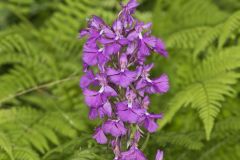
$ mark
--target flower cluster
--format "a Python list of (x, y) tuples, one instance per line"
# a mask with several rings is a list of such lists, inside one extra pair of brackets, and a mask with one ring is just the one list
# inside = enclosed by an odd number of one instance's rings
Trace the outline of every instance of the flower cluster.
[[(153, 114), (148, 112), (150, 102), (149, 95), (154, 94), (162, 94), (167, 92), (169, 88), (168, 77), (164, 74), (157, 78), (151, 79), (150, 72), (154, 65), (152, 64), (146, 64), (146, 58), (153, 52), (161, 55), (165, 57), (168, 55), (163, 42), (159, 39), (151, 35), (151, 23), (144, 24), (133, 17), (136, 7), (139, 5), (136, 0), (130, 0), (126, 5), (122, 5), (122, 9), (117, 18), (111, 27), (106, 24), (101, 18), (94, 16), (88, 21), (88, 27), (80, 32), (80, 38), (87, 36), (87, 41), (84, 46), (83, 53), (83, 66), (85, 74), (81, 79), (80, 84), (85, 97), (85, 101), (89, 108), (89, 118), (94, 119), (99, 118), (103, 120), (103, 124), (96, 128), (93, 138), (100, 144), (111, 144), (115, 156), (115, 160), (147, 160), (138, 147), (138, 143), (145, 130), (151, 133), (156, 131), (158, 127), (157, 120), (162, 118), (162, 114)], [(157, 153), (156, 160), (162, 160), (163, 154), (160, 150)]]

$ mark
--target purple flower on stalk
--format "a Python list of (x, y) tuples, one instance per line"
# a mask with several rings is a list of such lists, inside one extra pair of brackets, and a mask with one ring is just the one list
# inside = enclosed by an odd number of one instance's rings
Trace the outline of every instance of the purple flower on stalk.
[(106, 121), (103, 125), (103, 131), (108, 134), (110, 134), (115, 137), (123, 136), (127, 133), (127, 129), (125, 127), (123, 122), (118, 120), (110, 120)]
[[(169, 90), (168, 77), (164, 74), (158, 78), (150, 79), (150, 72), (154, 64), (146, 65), (146, 58), (153, 52), (157, 52), (165, 57), (168, 55), (163, 42), (159, 39), (151, 35), (151, 23), (146, 23), (140, 22), (133, 17), (135, 10), (138, 5), (137, 0), (130, 0), (126, 5), (122, 5), (122, 9), (118, 17), (114, 22), (112, 26), (108, 26), (101, 18), (94, 16), (88, 21), (88, 28), (81, 31), (80, 37), (87, 36), (87, 41), (84, 46), (83, 53), (83, 70), (86, 74), (81, 78), (80, 85), (84, 93), (86, 103), (90, 109), (89, 118), (92, 119), (99, 118), (103, 120), (101, 127), (97, 127), (93, 137), (99, 144), (112, 143), (112, 149), (115, 156), (114, 160), (146, 160), (145, 156), (137, 147), (139, 142), (142, 137), (143, 132), (140, 128), (145, 128), (147, 132), (155, 132), (158, 127), (157, 120), (162, 118), (162, 114), (150, 114), (148, 111), (150, 102), (149, 95), (156, 93), (165, 93)], [(160, 150), (156, 156), (156, 160), (162, 160), (163, 154)], [(124, 152), (123, 148), (127, 148), (129, 150)], [(126, 147), (121, 147), (126, 143)], [(108, 139), (106, 136), (108, 133)]]

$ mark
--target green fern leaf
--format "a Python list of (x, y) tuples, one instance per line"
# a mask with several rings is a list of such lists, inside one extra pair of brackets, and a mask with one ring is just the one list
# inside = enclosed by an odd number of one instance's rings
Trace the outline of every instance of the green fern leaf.
[[(172, 109), (170, 105), (170, 110), (166, 114), (167, 119), (162, 122), (163, 126), (170, 121), (177, 111), (183, 106), (189, 105), (198, 110), (199, 111), (199, 115), (203, 122), (205, 128), (206, 134), (207, 139), (210, 140), (210, 135), (214, 125), (214, 121), (218, 114), (222, 105), (221, 104), (225, 96), (234, 96), (235, 91), (232, 87), (232, 85), (236, 84), (238, 79), (240, 75), (234, 71), (236, 69), (240, 67), (240, 62), (239, 64), (240, 56), (238, 53), (240, 49), (239, 47), (233, 47), (226, 50), (220, 53), (215, 55), (208, 58), (199, 65), (193, 72), (192, 76), (190, 76), (192, 83), (181, 92), (173, 98)], [(174, 103), (176, 97), (177, 101)]]
[(4, 133), (0, 132), (0, 151), (1, 149), (6, 152), (10, 159), (13, 160), (15, 159), (13, 155), (12, 145), (9, 140), (8, 140), (6, 135)]
[(200, 35), (200, 38), (197, 42), (195, 46), (194, 53), (193, 52), (195, 59), (199, 54), (199, 53), (205, 50), (206, 50), (206, 48), (212, 44), (213, 44), (214, 41), (220, 36), (222, 27), (224, 25), (220, 24), (216, 26), (207, 30), (201, 37)]
[(158, 137), (153, 137), (160, 142), (162, 146), (170, 144), (175, 145), (176, 145), (192, 150), (200, 150), (204, 146), (202, 142), (200, 141), (199, 136), (200, 138), (202, 137), (198, 135), (200, 134), (198, 133), (192, 133), (188, 134), (184, 133), (166, 132), (168, 133), (161, 133), (156, 136)]
[(16, 158), (16, 160), (40, 160), (39, 156), (33, 151), (29, 149), (23, 148), (15, 148), (14, 151), (14, 155)]
[(203, 34), (210, 28), (208, 27), (197, 27), (195, 28), (189, 29), (177, 32), (178, 33), (175, 33), (167, 39), (166, 43), (168, 48), (180, 48), (187, 49), (192, 48), (194, 47), (196, 42), (202, 34)]
[(171, 122), (174, 117), (179, 110), (184, 106), (188, 106), (191, 101), (190, 96), (191, 98), (191, 90), (189, 89), (184, 90), (186, 91), (181, 91), (178, 93), (176, 95), (169, 103), (168, 105), (168, 109), (164, 114), (164, 118), (160, 121), (159, 122), (159, 127), (160, 125), (159, 129), (161, 129), (166, 126), (169, 122)]
[(240, 11), (235, 12), (233, 15), (232, 14), (229, 18), (225, 23), (223, 27), (222, 33), (219, 39), (219, 48), (221, 48), (225, 43), (231, 34), (238, 29), (239, 29), (240, 25)]

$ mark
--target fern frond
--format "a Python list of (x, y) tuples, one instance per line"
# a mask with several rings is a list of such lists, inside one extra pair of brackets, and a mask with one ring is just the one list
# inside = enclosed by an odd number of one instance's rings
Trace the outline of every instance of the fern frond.
[(1, 41), (3, 37), (6, 37), (12, 35), (24, 35), (30, 31), (28, 30), (32, 30), (33, 29), (32, 26), (28, 25), (30, 24), (23, 23), (18, 24), (12, 25), (5, 29), (0, 31), (0, 32)]
[(39, 55), (35, 54), (36, 52), (35, 48), (24, 39), (21, 35), (17, 34), (10, 34), (12, 35), (3, 36), (5, 37), (0, 40), (0, 49), (1, 47), (0, 54), (1, 58), (0, 61), (0, 65), (7, 64), (17, 63), (18, 64), (22, 64), (30, 66), (32, 65), (33, 66), (37, 64), (37, 63), (41, 63), (48, 60), (49, 58), (48, 59), (49, 56), (43, 54)]
[(160, 121), (159, 122), (159, 127), (160, 125), (159, 129), (161, 129), (166, 126), (169, 122), (171, 122), (174, 117), (180, 109), (184, 106), (188, 106), (191, 101), (192, 100), (188, 97), (191, 97), (191, 88), (187, 89), (176, 94), (176, 96), (172, 99), (171, 100), (168, 104), (168, 109), (164, 114), (164, 118)]
[[(201, 26), (205, 26), (216, 25), (220, 23), (226, 18), (228, 17), (228, 13), (225, 12), (219, 9), (218, 6), (211, 1), (209, 0), (202, 1), (194, 0), (190, 0), (186, 2), (185, 0), (179, 0), (167, 1), (163, 0), (161, 1), (157, 1), (157, 3), (155, 7), (155, 11), (156, 17), (152, 17), (154, 18), (154, 23), (156, 31), (157, 32), (159, 32), (159, 35), (164, 35), (168, 36), (180, 31)], [(159, 20), (161, 20), (162, 21), (160, 23)]]
[(208, 29), (209, 31), (209, 27), (198, 27), (194, 28), (185, 30), (175, 33), (167, 39), (166, 43), (168, 48), (180, 48), (187, 49), (192, 48), (196, 45), (195, 44), (201, 35), (203, 35)]
[(240, 75), (233, 70), (240, 67), (240, 65), (238, 62), (240, 58), (239, 51), (239, 47), (235, 48), (231, 48), (209, 58), (203, 62), (203, 64), (198, 67), (194, 72), (197, 87), (196, 92), (192, 93), (193, 100), (192, 103), (192, 107), (198, 109), (200, 116), (203, 121), (205, 127), (207, 139), (210, 139), (210, 134), (214, 124), (214, 120), (220, 110), (221, 104), (220, 102), (224, 100), (224, 96), (233, 96), (234, 90), (230, 85), (236, 84), (238, 79)]
[(30, 10), (29, 7), (34, 1), (35, 0), (24, 0), (20, 1), (14, 0), (10, 0), (8, 1), (4, 1), (0, 2), (0, 9), (4, 9), (17, 10), (22, 13), (27, 14), (25, 13), (29, 13)]
[(176, 133), (169, 132), (167, 133), (163, 133), (157, 134), (158, 138), (154, 138), (160, 142), (162, 146), (164, 146), (168, 144), (177, 145), (186, 148), (190, 150), (200, 150), (204, 146), (200, 139), (198, 134)]
[(76, 153), (75, 154), (75, 155), (68, 159), (71, 160), (81, 160), (90, 159), (88, 160), (93, 159), (100, 160), (101, 158), (101, 157), (95, 154), (93, 150), (89, 149), (85, 149), (87, 150), (81, 150)]
[[(172, 118), (178, 109), (179, 110), (181, 107), (181, 105), (190, 104), (194, 108), (196, 108), (199, 112), (200, 117), (204, 124), (207, 139), (210, 139), (211, 132), (214, 125), (214, 121), (221, 108), (221, 103), (225, 98), (225, 96), (233, 96), (235, 92), (232, 85), (236, 84), (238, 79), (240, 76), (235, 70), (240, 67), (240, 62), (239, 64), (240, 56), (238, 53), (240, 49), (239, 47), (233, 47), (226, 50), (208, 58), (199, 65), (193, 72), (192, 76), (190, 76), (191, 81), (190, 85), (183, 90), (183, 93), (187, 93), (183, 97), (181, 92), (175, 96), (178, 97), (177, 100), (182, 103), (174, 103), (178, 105), (174, 106), (173, 103), (173, 109), (168, 110), (171, 112), (166, 113), (166, 117), (171, 117), (166, 120), (166, 122)], [(185, 98), (183, 101), (179, 98)]]
[(11, 160), (15, 160), (14, 156), (13, 155), (12, 145), (10, 141), (9, 142), (9, 138), (8, 140), (6, 135), (7, 134), (5, 134), (1, 132), (0, 133), (0, 150), (3, 150), (8, 155)]
[(14, 149), (14, 155), (16, 160), (40, 160), (39, 156), (33, 151), (29, 149), (23, 148), (18, 148), (18, 147)]
[[(239, 151), (240, 148), (239, 143), (239, 135), (236, 135), (229, 137), (223, 140), (217, 142), (212, 145), (211, 146), (211, 147), (206, 148), (206, 150), (202, 152), (202, 154), (196, 159), (199, 160), (227, 160), (231, 159), (232, 160), (237, 160), (240, 158)], [(227, 154), (227, 153), (231, 153), (232, 154)]]
[(220, 24), (207, 30), (204, 34), (200, 36), (200, 38), (195, 45), (194, 52), (193, 54), (195, 58), (197, 58), (200, 52), (201, 52), (207, 49), (207, 47), (208, 47), (213, 44), (214, 41), (220, 36), (222, 27), (224, 25)]
[[(44, 34), (48, 33), (48, 36), (47, 36), (49, 40), (55, 39), (57, 33), (61, 33), (58, 38), (63, 39), (72, 39), (72, 37), (77, 37), (77, 34), (76, 34), (81, 26), (81, 24), (85, 24), (86, 20), (86, 17), (90, 17), (88, 16), (95, 14), (93, 15), (103, 16), (104, 19), (108, 22), (109, 22), (109, 20), (113, 19), (113, 15), (112, 12), (107, 9), (103, 10), (105, 9), (98, 7), (102, 5), (100, 1), (95, 0), (91, 1), (83, 0), (80, 4), (78, 0), (65, 0), (64, 3), (60, 3), (57, 8), (58, 8), (58, 10), (48, 22), (46, 22), (46, 26), (44, 30)], [(50, 34), (51, 36), (53, 38), (50, 38)]]
[(228, 118), (219, 122), (216, 124), (216, 128), (217, 132), (222, 131), (220, 132), (224, 132), (227, 133), (225, 132), (239, 131), (240, 129), (240, 117), (232, 117)]
[(33, 145), (37, 150), (43, 153), (49, 149), (49, 142), (54, 143), (52, 144), (58, 145), (59, 143), (58, 136), (61, 135), (65, 137), (76, 137), (77, 133), (77, 128), (73, 127), (71, 123), (71, 114), (65, 113), (60, 114), (56, 112), (51, 113), (51, 112), (44, 113), (44, 112), (34, 109), (22, 107), (18, 109), (0, 110), (0, 115), (1, 119), (0, 126), (9, 136), (15, 145), (22, 146), (29, 146)]
[(233, 15), (232, 14), (229, 18), (225, 23), (222, 30), (222, 33), (219, 39), (219, 48), (220, 48), (224, 45), (227, 40), (231, 35), (234, 32), (239, 29), (240, 25), (240, 11), (235, 12)]

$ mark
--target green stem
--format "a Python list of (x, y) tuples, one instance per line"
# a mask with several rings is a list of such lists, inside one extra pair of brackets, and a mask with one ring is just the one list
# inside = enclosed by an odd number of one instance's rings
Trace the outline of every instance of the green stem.
[(144, 151), (147, 146), (148, 142), (150, 138), (150, 133), (147, 133), (147, 136), (141, 148), (142, 151)]

